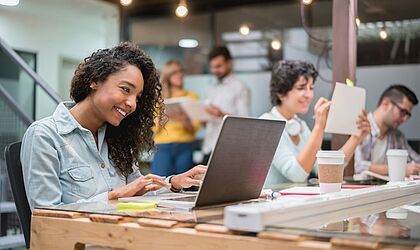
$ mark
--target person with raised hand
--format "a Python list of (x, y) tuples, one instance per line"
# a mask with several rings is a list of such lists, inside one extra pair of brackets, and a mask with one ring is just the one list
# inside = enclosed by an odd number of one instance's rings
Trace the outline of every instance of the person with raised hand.
[[(330, 103), (327, 99), (321, 97), (316, 103), (314, 107), (314, 126), (311, 132), (304, 120), (298, 117), (299, 114), (306, 114), (314, 97), (314, 86), (318, 73), (312, 64), (301, 61), (285, 60), (277, 62), (273, 66), (270, 85), (271, 102), (273, 106), (271, 111), (263, 114), (260, 118), (277, 119), (286, 120), (286, 127), (280, 141), (271, 165), (265, 184), (266, 187), (285, 182), (304, 182), (307, 178), (312, 170), (316, 168), (316, 152), (321, 149)], [(357, 146), (361, 141), (370, 131), (370, 127), (367, 117), (366, 111), (362, 111), (356, 122), (361, 134), (357, 136), (351, 136), (341, 149), (345, 154), (345, 161), (348, 161), (352, 156)]]

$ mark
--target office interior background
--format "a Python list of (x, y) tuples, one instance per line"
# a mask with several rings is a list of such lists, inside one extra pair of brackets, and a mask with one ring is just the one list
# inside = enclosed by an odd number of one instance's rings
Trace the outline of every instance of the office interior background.
[[(209, 71), (206, 55), (214, 45), (226, 44), (233, 54), (234, 72), (251, 90), (253, 116), (258, 116), (270, 109), (269, 89), (270, 69), (273, 62), (282, 59), (306, 60), (316, 65), (320, 75), (315, 85), (315, 100), (321, 96), (330, 98), (332, 87), (331, 55), (332, 51), (332, 0), (314, 0), (308, 5), (301, 6), (300, 0), (187, 0), (188, 15), (182, 18), (176, 16), (175, 9), (180, 4), (180, 0), (132, 0), (131, 5), (123, 6), (118, 0), (21, 0), (17, 6), (0, 6), (0, 42), (2, 46), (0, 53), (0, 152), (9, 143), (20, 140), (30, 122), (51, 115), (57, 104), (57, 99), (69, 100), (69, 84), (76, 66), (93, 51), (115, 45), (124, 40), (129, 40), (141, 45), (159, 68), (169, 59), (179, 59), (186, 69), (185, 88), (196, 92), (205, 100), (207, 87), (216, 81)], [(408, 85), (418, 96), (420, 92), (420, 0), (358, 0), (358, 16), (353, 18), (358, 20), (356, 84), (367, 91), (367, 110), (375, 110), (380, 93), (390, 85), (398, 83)], [(400, 128), (415, 148), (419, 150), (420, 107), (414, 107), (412, 119)], [(12, 200), (5, 175), (4, 156), (0, 154), (0, 177), (1, 183), (0, 201)], [(33, 69), (41, 80), (41, 84), (6, 53), (5, 48), (11, 48)], [(313, 123), (311, 111), (304, 118), (311, 128)], [(20, 227), (16, 220), (17, 224), (9, 223), (7, 230)]]

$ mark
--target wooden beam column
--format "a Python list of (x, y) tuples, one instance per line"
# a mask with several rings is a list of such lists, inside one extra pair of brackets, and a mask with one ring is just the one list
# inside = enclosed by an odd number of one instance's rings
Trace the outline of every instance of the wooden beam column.
[[(350, 79), (356, 84), (356, 68), (357, 34), (357, 29), (355, 20), (357, 16), (357, 0), (333, 0), (333, 13), (332, 11), (333, 18), (332, 22), (333, 32), (333, 38), (332, 57), (333, 67), (332, 88), (334, 89), (336, 81), (337, 82), (345, 83), (346, 78)], [(331, 143), (332, 149), (339, 149), (345, 143), (348, 138), (348, 136), (333, 134), (332, 136)], [(344, 176), (352, 176), (354, 172), (354, 163), (352, 159), (345, 171)]]
[(130, 27), (129, 22), (129, 16), (127, 6), (123, 6), (119, 5), (120, 20), (120, 42), (128, 41), (130, 40), (129, 27)]

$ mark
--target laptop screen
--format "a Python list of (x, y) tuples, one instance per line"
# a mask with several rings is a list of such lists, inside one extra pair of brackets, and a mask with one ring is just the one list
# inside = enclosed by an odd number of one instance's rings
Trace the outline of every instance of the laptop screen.
[(201, 207), (247, 200), (257, 198), (261, 191), (273, 158), (285, 126), (285, 121), (262, 119), (246, 117), (225, 116), (219, 134), (218, 139), (209, 161), (206, 175), (200, 188), (196, 202), (195, 207)]

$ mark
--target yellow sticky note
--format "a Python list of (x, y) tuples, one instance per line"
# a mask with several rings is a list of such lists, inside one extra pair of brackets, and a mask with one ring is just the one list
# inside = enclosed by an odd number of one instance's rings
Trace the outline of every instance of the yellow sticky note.
[(346, 79), (346, 84), (349, 86), (354, 86), (354, 82), (351, 80), (347, 78)]
[(132, 210), (130, 209), (139, 210), (152, 209), (157, 207), (157, 204), (153, 202), (120, 202), (122, 203), (118, 203), (116, 207), (118, 211), (119, 210), (128, 210), (126, 209)]

